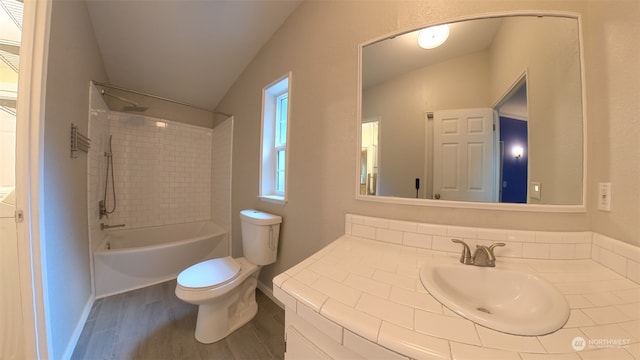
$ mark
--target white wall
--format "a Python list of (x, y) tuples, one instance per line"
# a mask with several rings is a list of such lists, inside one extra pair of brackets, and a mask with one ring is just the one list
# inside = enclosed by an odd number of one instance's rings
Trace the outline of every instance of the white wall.
[[(344, 233), (344, 214), (348, 213), (441, 224), (533, 230), (568, 231), (593, 230), (629, 243), (640, 245), (640, 221), (638, 175), (638, 104), (637, 71), (638, 17), (638, 4), (622, 1), (599, 6), (591, 2), (491, 1), (469, 1), (441, 2), (428, 1), (305, 2), (294, 12), (238, 79), (218, 107), (222, 111), (233, 113), (235, 118), (233, 187), (234, 255), (241, 254), (239, 223), (236, 215), (241, 209), (254, 207), (282, 215), (284, 219), (278, 263), (264, 268), (260, 280), (269, 284), (272, 278)], [(397, 31), (468, 15), (522, 9), (573, 11), (583, 16), (586, 57), (589, 131), (588, 213), (558, 214), (419, 207), (356, 201), (357, 128), (356, 109), (357, 104), (358, 44)], [(257, 200), (258, 185), (261, 88), (288, 71), (293, 72), (293, 91), (291, 97), (289, 200), (283, 207)], [(599, 213), (594, 209), (595, 183), (607, 180), (613, 181), (616, 194), (613, 213)], [(609, 41), (615, 33), (617, 41)]]
[(83, 324), (83, 317), (87, 315), (91, 301), (91, 289), (87, 219), (87, 155), (81, 152), (76, 160), (70, 157), (70, 133), (71, 123), (78, 125), (80, 133), (87, 134), (89, 97), (88, 84), (91, 79), (105, 82), (106, 76), (90, 23), (85, 3), (78, 1), (56, 1), (52, 5), (47, 77), (46, 98), (44, 118), (43, 168), (44, 191), (42, 200), (45, 206), (40, 210), (44, 223), (40, 239), (44, 255), (43, 263), (46, 294), (46, 310), (48, 335), (51, 346), (49, 357), (53, 359), (61, 359), (71, 351)]

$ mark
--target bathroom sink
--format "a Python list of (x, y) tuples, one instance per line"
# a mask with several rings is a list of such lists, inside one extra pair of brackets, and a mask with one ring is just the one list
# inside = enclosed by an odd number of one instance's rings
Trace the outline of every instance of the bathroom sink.
[(429, 293), (446, 307), (463, 317), (485, 327), (509, 334), (534, 336), (548, 334), (561, 328), (566, 322), (569, 316), (569, 308), (564, 296), (551, 284), (538, 276), (524, 272), (459, 264), (428, 264), (421, 269), (420, 276), (421, 282)]

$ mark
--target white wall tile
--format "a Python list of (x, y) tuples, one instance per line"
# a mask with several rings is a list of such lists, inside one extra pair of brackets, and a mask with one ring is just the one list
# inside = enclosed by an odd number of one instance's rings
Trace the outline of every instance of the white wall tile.
[(356, 333), (371, 341), (376, 342), (378, 339), (378, 335), (381, 324), (381, 320), (373, 316), (356, 310), (352, 307), (346, 305), (339, 301), (329, 299), (323, 306), (320, 313), (324, 316), (346, 328), (350, 329)]
[(524, 242), (522, 256), (523, 258), (540, 259), (548, 259), (550, 252), (550, 244), (525, 243)]
[(413, 308), (390, 301), (371, 295), (364, 293), (360, 298), (356, 305), (356, 309), (374, 316), (381, 319), (409, 329), (412, 329), (414, 325), (414, 312)]
[(303, 319), (326, 335), (334, 341), (338, 343), (342, 343), (343, 339), (343, 328), (337, 324), (320, 315), (319, 313), (304, 305), (300, 304), (299, 303), (296, 313)]
[(415, 316), (415, 330), (424, 334), (472, 345), (482, 345), (479, 338), (474, 325), (471, 321), (464, 319), (437, 314), (435, 313), (417, 310)]
[(640, 284), (640, 263), (631, 260), (627, 260), (627, 267), (626, 276), (631, 280), (639, 284)]
[(408, 246), (429, 249), (432, 247), (432, 235), (423, 234), (410, 232), (403, 232), (403, 245)]
[[(451, 238), (460, 238), (472, 247), (477, 244), (489, 245), (494, 242), (504, 242), (508, 245), (504, 248), (496, 248), (495, 252), (497, 257), (568, 260), (573, 259), (592, 259), (639, 284), (640, 282), (640, 248), (596, 233), (582, 231), (572, 232), (532, 231), (451, 226), (395, 220), (348, 214), (345, 217), (345, 233), (370, 239), (399, 244), (409, 247), (456, 253), (460, 252), (459, 245), (452, 243)], [(402, 232), (401, 239), (398, 232)]]
[(451, 348), (452, 358), (456, 360), (521, 360), (519, 353), (515, 352), (493, 349), (482, 347), (469, 345), (453, 342), (451, 342)]
[(455, 238), (461, 238), (473, 239), (477, 238), (477, 232), (475, 228), (469, 227), (452, 226), (448, 226), (447, 229), (447, 236), (449, 236)]
[(429, 354), (432, 359), (446, 359), (450, 358), (449, 342), (443, 339), (419, 333), (388, 322), (383, 322), (380, 328), (380, 334), (378, 340), (379, 344), (392, 350), (403, 351), (404, 354), (412, 358), (419, 359), (426, 359), (425, 354)]
[(402, 231), (413, 232), (415, 233), (417, 230), (417, 223), (413, 222), (404, 221), (390, 220), (389, 223), (389, 229)]
[(324, 302), (328, 299), (327, 295), (299, 281), (295, 278), (291, 278), (283, 282), (281, 288), (288, 293), (293, 295), (300, 299), (304, 299), (303, 305), (307, 306), (315, 310), (315, 311), (319, 311)]
[(422, 223), (418, 223), (417, 228), (417, 232), (420, 233), (432, 235), (438, 235), (445, 236), (447, 233), (447, 227), (443, 225), (438, 225)]
[(111, 112), (110, 132), (113, 136), (113, 154), (116, 192), (119, 209), (109, 218), (112, 223), (126, 223), (128, 228), (134, 228), (210, 220), (212, 216), (211, 205), (212, 199), (212, 133), (211, 129), (139, 115)]
[(553, 243), (549, 245), (549, 259), (575, 259), (575, 244), (559, 244)]
[(389, 297), (391, 290), (391, 285), (382, 283), (369, 278), (353, 274), (349, 274), (349, 275), (343, 284), (366, 293), (387, 299)]
[(499, 241), (504, 241), (508, 240), (508, 233), (506, 230), (498, 229), (480, 228), (476, 229), (477, 233), (477, 239), (489, 240), (494, 242)]
[(351, 307), (355, 306), (362, 293), (361, 291), (352, 288), (348, 286), (328, 278), (324, 277), (320, 277), (313, 285), (313, 289), (318, 291)]
[(461, 253), (462, 251), (462, 245), (457, 243), (452, 242), (452, 238), (445, 236), (434, 236), (432, 242), (432, 249), (442, 251), (452, 252), (456, 252)]
[(524, 242), (535, 242), (535, 232), (530, 231), (526, 231), (508, 230), (508, 237), (507, 241)]
[(549, 353), (569, 353), (575, 351), (572, 346), (574, 338), (579, 337), (586, 338), (584, 334), (579, 329), (575, 329), (561, 329), (551, 334), (537, 337), (544, 347)]
[(344, 337), (344, 341), (343, 345), (349, 349), (363, 356), (364, 358), (373, 360), (377, 359), (382, 360), (408, 360), (408, 358), (399, 354), (386, 349), (363, 338), (349, 331), (345, 330)]
[(391, 285), (401, 287), (412, 290), (415, 289), (417, 279), (414, 278), (400, 275), (379, 269), (374, 272), (373, 277), (374, 280)]
[(402, 239), (403, 235), (402, 231), (386, 229), (382, 228), (376, 228), (376, 235), (375, 239), (381, 241), (397, 244), (402, 244)]
[(364, 225), (353, 223), (351, 227), (351, 235), (371, 239), (375, 239), (376, 233), (376, 227)]
[(538, 340), (535, 336), (514, 336), (480, 326), (476, 326), (479, 335), (483, 345), (491, 348), (514, 351), (537, 353), (540, 352), (544, 352), (544, 349)]

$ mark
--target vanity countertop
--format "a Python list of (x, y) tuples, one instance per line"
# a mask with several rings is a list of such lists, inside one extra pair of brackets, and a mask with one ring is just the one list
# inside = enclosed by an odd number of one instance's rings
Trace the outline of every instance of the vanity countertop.
[[(516, 359), (520, 360), (541, 359), (640, 359), (640, 285), (589, 259), (575, 260), (539, 260), (498, 258), (496, 267), (533, 273), (553, 283), (565, 296), (571, 310), (569, 320), (560, 330), (545, 336), (519, 336), (502, 333), (483, 327), (463, 318), (444, 307), (425, 290), (419, 278), (419, 273), (423, 264), (432, 261), (457, 263), (459, 257), (447, 253), (381, 242), (350, 235), (344, 235), (292, 268), (274, 278), (274, 294), (286, 307), (347, 347), (370, 342), (407, 358), (479, 359)], [(584, 348), (579, 348), (581, 338)]]

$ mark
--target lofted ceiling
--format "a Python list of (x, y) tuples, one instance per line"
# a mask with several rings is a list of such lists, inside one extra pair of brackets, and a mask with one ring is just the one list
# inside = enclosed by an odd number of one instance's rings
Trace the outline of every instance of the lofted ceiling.
[(209, 110), (213, 110), (249, 63), (302, 0), (191, 0), (187, 1), (95, 0), (86, 0), (94, 31), (110, 84), (191, 104)]
[(433, 49), (427, 50), (420, 48), (417, 43), (418, 30), (391, 37), (368, 45), (363, 48), (363, 71), (364, 75), (362, 87), (366, 88), (376, 85), (396, 76), (450, 59), (483, 50), (490, 47), (502, 22), (501, 18), (486, 18), (479, 20), (454, 22), (449, 24), (450, 30), (449, 36), (443, 45)]

